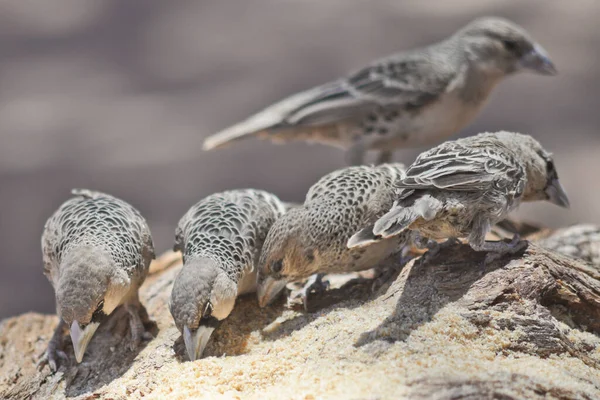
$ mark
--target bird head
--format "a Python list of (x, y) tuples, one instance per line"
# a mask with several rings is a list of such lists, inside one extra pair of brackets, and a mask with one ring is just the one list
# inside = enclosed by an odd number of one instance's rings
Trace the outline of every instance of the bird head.
[(552, 154), (546, 151), (537, 140), (530, 136), (517, 133), (503, 132), (498, 132), (497, 136), (505, 145), (516, 153), (525, 165), (526, 175), (526, 184), (523, 196), (523, 201), (529, 201), (546, 200), (561, 207), (568, 208), (570, 204), (567, 194), (559, 180)]
[(475, 20), (455, 34), (463, 45), (469, 60), (481, 70), (491, 75), (501, 76), (524, 70), (528, 70), (543, 75), (554, 75), (558, 72), (545, 50), (521, 27), (505, 19), (492, 17), (488, 17)]
[(201, 357), (212, 333), (222, 320), (228, 317), (234, 306), (237, 293), (237, 286), (221, 267), (217, 261), (204, 257), (187, 260), (175, 280), (171, 295), (170, 310), (176, 325), (182, 334), (189, 359), (193, 361)]
[(316, 238), (311, 235), (310, 219), (307, 218), (306, 208), (300, 207), (291, 210), (275, 221), (268, 233), (262, 248), (258, 271), (258, 295), (259, 305), (263, 307), (271, 303), (284, 288), (288, 282), (296, 281), (307, 277), (316, 272), (319, 264), (317, 247), (315, 243)]
[(77, 363), (81, 361), (88, 345), (98, 327), (117, 306), (121, 303), (122, 299), (128, 291), (129, 279), (126, 275), (120, 276), (111, 258), (104, 250), (91, 246), (82, 246), (69, 250), (61, 262), (60, 274), (56, 288), (56, 295), (57, 313), (69, 326)]

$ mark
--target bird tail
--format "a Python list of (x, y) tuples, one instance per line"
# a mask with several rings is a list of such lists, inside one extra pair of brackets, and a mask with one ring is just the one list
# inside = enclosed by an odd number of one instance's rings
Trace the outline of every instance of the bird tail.
[(203, 144), (203, 149), (206, 151), (223, 147), (229, 143), (235, 141), (256, 136), (263, 133), (267, 130), (282, 127), (285, 123), (286, 118), (293, 112), (304, 105), (315, 97), (317, 88), (293, 95), (271, 106), (241, 122), (206, 138)]
[(428, 221), (434, 218), (442, 207), (442, 202), (430, 195), (425, 195), (416, 199), (412, 206), (408, 207), (403, 207), (399, 205), (394, 206), (390, 211), (374, 223), (373, 234), (380, 237), (385, 238), (396, 236), (408, 228), (412, 223), (421, 218)]
[(96, 199), (102, 197), (107, 197), (109, 196), (104, 193), (87, 189), (75, 188), (71, 190), (71, 194), (75, 196), (80, 196), (86, 198), (92, 199)]
[(278, 124), (281, 120), (279, 116), (268, 112), (266, 109), (265, 111), (254, 116), (244, 121), (222, 131), (206, 138), (203, 144), (203, 149), (206, 151), (217, 148), (221, 148), (231, 142), (236, 141), (254, 136), (273, 126)]
[(347, 248), (351, 249), (356, 248), (365, 247), (369, 245), (377, 242), (381, 240), (381, 238), (373, 234), (374, 225), (372, 224), (357, 232), (348, 240), (347, 244)]

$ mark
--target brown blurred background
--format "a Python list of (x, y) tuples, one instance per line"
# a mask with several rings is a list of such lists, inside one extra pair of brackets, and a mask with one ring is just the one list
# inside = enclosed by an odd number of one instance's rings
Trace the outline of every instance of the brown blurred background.
[[(478, 15), (506, 16), (525, 27), (549, 52), (561, 73), (553, 78), (522, 74), (500, 84), (482, 114), (461, 135), (504, 129), (531, 133), (555, 154), (562, 180), (571, 197), (572, 208), (569, 212), (550, 205), (528, 205), (519, 213), (528, 220), (553, 226), (585, 221), (600, 223), (599, 147), (600, 105), (600, 2), (596, 0), (560, 1), (465, 0), (444, 2), (385, 0), (253, 0), (234, 1), (12, 0), (0, 4), (0, 318), (29, 310), (54, 312), (53, 290), (42, 274), (40, 236), (45, 219), (68, 197), (70, 188), (82, 187), (109, 192), (136, 205), (150, 222), (158, 253), (170, 247), (176, 222), (189, 206), (210, 193), (230, 188), (255, 187), (273, 191), (286, 200), (301, 201), (308, 187), (327, 172), (345, 165), (343, 153), (334, 148), (301, 144), (276, 146), (267, 142), (249, 141), (218, 152), (204, 153), (201, 149), (203, 138), (292, 93), (335, 78), (389, 53), (438, 41)], [(398, 152), (396, 158), (410, 164), (419, 150)]]

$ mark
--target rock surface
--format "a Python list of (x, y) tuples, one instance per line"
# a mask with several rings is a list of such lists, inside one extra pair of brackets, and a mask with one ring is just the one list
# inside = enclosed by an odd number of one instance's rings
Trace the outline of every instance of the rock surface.
[[(55, 399), (202, 398), (314, 399), (318, 398), (393, 399), (472, 399), (489, 398), (600, 399), (600, 229), (592, 226), (575, 226), (530, 244), (523, 254), (482, 267), (483, 257), (465, 245), (444, 251), (424, 265), (418, 258), (408, 264), (386, 285), (373, 291), (371, 280), (358, 278), (311, 300), (311, 313), (287, 309), (283, 301), (262, 311), (253, 296), (241, 298), (232, 314), (215, 333), (203, 359), (187, 363), (179, 335), (171, 320), (167, 304), (172, 282), (180, 267), (177, 256), (166, 254), (142, 288), (141, 298), (154, 322), (154, 339), (132, 353), (127, 346), (128, 340), (99, 329), (81, 365), (65, 365), (53, 376), (47, 367), (38, 372), (34, 362), (44, 349), (57, 322), (57, 317), (30, 313), (0, 322), (0, 399)], [(569, 257), (541, 246), (555, 248)]]

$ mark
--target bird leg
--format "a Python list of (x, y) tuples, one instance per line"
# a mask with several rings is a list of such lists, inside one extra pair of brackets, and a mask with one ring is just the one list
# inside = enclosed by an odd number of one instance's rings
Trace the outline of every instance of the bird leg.
[(500, 241), (489, 242), (484, 239), (487, 233), (491, 228), (490, 220), (483, 218), (475, 218), (472, 231), (468, 239), (470, 246), (476, 251), (487, 251), (487, 253), (484, 262), (484, 266), (493, 261), (507, 254), (513, 254), (517, 253), (527, 246), (527, 241), (521, 241), (518, 233), (515, 233), (511, 242), (507, 243)]
[(123, 337), (125, 335), (127, 326), (123, 321), (123, 317), (126, 313), (125, 306), (120, 306), (115, 309), (106, 322), (106, 330), (111, 332), (115, 335), (119, 337)]
[(517, 253), (524, 249), (527, 245), (527, 241), (521, 241), (519, 234), (515, 233), (510, 243), (507, 243), (503, 241), (493, 241), (495, 242), (485, 241), (482, 243), (470, 243), (472, 248), (477, 251), (488, 251), (487, 252), (484, 262), (484, 266), (508, 254), (512, 255)]
[(123, 320), (123, 316), (127, 316), (129, 322), (129, 326), (131, 337), (131, 342), (130, 346), (131, 350), (135, 350), (139, 345), (143, 339), (148, 340), (152, 339), (152, 334), (144, 329), (144, 322), (147, 322), (148, 318), (143, 307), (137, 298), (133, 301), (125, 304), (119, 307), (111, 314), (111, 318), (107, 321), (107, 330), (112, 332), (115, 334), (114, 330), (117, 330), (116, 335), (123, 337), (127, 328), (126, 321)]
[(351, 166), (358, 166), (363, 164), (366, 151), (364, 144), (360, 143), (361, 142), (356, 142), (347, 150), (346, 155), (346, 162)]
[(58, 363), (59, 359), (63, 361), (68, 361), (68, 357), (63, 349), (64, 343), (65, 332), (67, 328), (67, 325), (61, 318), (55, 330), (46, 350), (40, 359), (37, 364), (38, 369), (42, 369), (44, 365), (48, 364), (52, 372), (55, 373), (58, 368)]
[(144, 309), (136, 296), (136, 302), (125, 304), (125, 309), (129, 315), (129, 319), (131, 335), (132, 340), (129, 348), (133, 351), (138, 347), (142, 340), (149, 340), (153, 338), (152, 334), (144, 329), (143, 316), (147, 317)]
[(416, 247), (420, 249), (424, 249), (427, 248), (428, 250), (422, 257), (422, 262), (427, 263), (434, 257), (443, 249), (459, 244), (461, 242), (456, 238), (452, 237), (447, 239), (445, 242), (439, 243), (436, 241), (425, 237), (421, 235), (416, 230), (413, 234), (412, 240)]
[(329, 282), (323, 282), (322, 277), (323, 279), (324, 274), (319, 273), (311, 276), (306, 283), (301, 291), (300, 296), (303, 302), (305, 312), (308, 312), (308, 298), (311, 293), (315, 293), (319, 294), (325, 292), (329, 286)]
[(381, 151), (380, 151), (377, 159), (376, 162), (377, 165), (382, 164), (389, 163), (392, 161), (393, 155), (393, 151), (389, 150), (383, 150)]
[(371, 286), (371, 291), (375, 292), (374, 291), (381, 287), (386, 283), (392, 279), (412, 258), (409, 254), (411, 249), (409, 245), (403, 247), (399, 253), (399, 262), (385, 262), (386, 260), (375, 267), (375, 276), (373, 279), (373, 283)]

